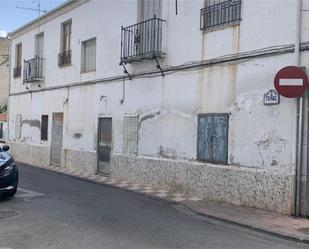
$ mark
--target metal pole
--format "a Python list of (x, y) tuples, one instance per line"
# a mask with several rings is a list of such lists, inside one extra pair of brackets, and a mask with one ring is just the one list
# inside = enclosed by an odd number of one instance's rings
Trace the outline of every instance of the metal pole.
[[(296, 120), (297, 124), (296, 133), (296, 160), (294, 182), (294, 208), (293, 212), (295, 216), (300, 216), (301, 210), (301, 198), (300, 194), (301, 190), (301, 173), (302, 161), (303, 131), (303, 113), (304, 115), (303, 107), (304, 109), (303, 100), (303, 95), (297, 99), (297, 115)], [(301, 0), (296, 0), (296, 23), (295, 46), (295, 62), (296, 66), (300, 66), (300, 46), (301, 14)]]

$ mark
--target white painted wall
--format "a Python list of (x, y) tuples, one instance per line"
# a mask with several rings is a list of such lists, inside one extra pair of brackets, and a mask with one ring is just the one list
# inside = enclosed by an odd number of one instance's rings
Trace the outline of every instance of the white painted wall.
[(9, 87), (9, 67), (10, 61), (8, 57), (9, 53), (9, 41), (5, 38), (0, 37), (0, 105), (2, 106), (7, 105), (8, 101)]
[[(223, 64), (199, 70), (194, 70), (149, 78), (135, 78), (131, 81), (124, 81), (125, 95), (124, 104), (119, 103), (123, 95), (123, 80), (78, 87), (66, 88), (30, 94), (15, 95), (10, 97), (9, 138), (14, 141), (14, 121), (16, 114), (22, 114), (23, 119), (40, 120), (42, 114), (49, 114), (49, 139), (47, 143), (40, 141), (39, 129), (25, 124), (22, 128), (22, 141), (35, 144), (45, 144), (50, 145), (52, 112), (64, 112), (64, 148), (76, 150), (95, 151), (97, 138), (97, 117), (102, 116), (113, 116), (113, 153), (122, 153), (123, 130), (122, 119), (125, 113), (138, 113), (141, 118), (146, 115), (161, 112), (153, 118), (142, 122), (139, 132), (138, 155), (161, 157), (160, 151), (165, 151), (166, 155), (181, 159), (196, 160), (197, 113), (225, 112), (230, 114), (228, 157), (231, 164), (253, 167), (290, 170), (292, 162), (294, 111), (295, 101), (283, 97), (279, 106), (263, 106), (263, 94), (273, 87), (273, 77), (280, 68), (289, 65), (293, 62), (293, 54), (252, 59), (232, 64)], [(44, 32), (45, 80), (42, 88), (123, 75), (123, 69), (119, 66), (120, 54), (120, 27), (137, 23), (137, 1), (107, 1), (91, 0), (55, 18), (35, 29), (20, 35), (12, 35), (12, 59), (15, 55), (14, 47), (21, 41), (23, 45), (23, 59), (28, 60), (34, 57), (34, 37), (37, 32)], [(162, 66), (179, 65), (193, 61), (198, 61), (251, 50), (267, 48), (271, 46), (293, 44), (295, 31), (295, 0), (277, 0), (261, 1), (243, 0), (242, 11), (242, 21), (239, 25), (205, 33), (199, 30), (199, 16), (204, 0), (179, 1), (178, 15), (175, 15), (174, 1), (163, 1), (163, 17), (166, 21), (166, 58), (160, 60)], [(57, 65), (57, 57), (60, 50), (60, 33), (61, 23), (72, 18), (72, 65), (60, 69)], [(97, 72), (80, 74), (81, 42), (93, 37), (97, 37)], [(154, 61), (147, 61), (128, 65), (128, 71), (132, 73), (156, 69)], [(20, 78), (14, 79), (11, 72), (11, 93), (18, 93), (26, 90)], [(303, 41), (307, 41), (309, 22), (303, 22)], [(79, 139), (74, 138), (74, 132), (83, 134)], [(307, 52), (304, 52), (302, 59), (306, 62)], [(108, 96), (100, 102), (100, 95)]]

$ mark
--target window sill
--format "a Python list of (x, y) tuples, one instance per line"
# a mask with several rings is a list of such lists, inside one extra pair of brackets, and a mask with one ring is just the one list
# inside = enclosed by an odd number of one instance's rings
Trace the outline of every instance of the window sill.
[(93, 70), (89, 71), (81, 71), (81, 74), (86, 74), (96, 72), (96, 70)]
[(58, 65), (59, 68), (65, 68), (73, 65), (71, 64), (73, 63), (65, 63), (67, 64)]

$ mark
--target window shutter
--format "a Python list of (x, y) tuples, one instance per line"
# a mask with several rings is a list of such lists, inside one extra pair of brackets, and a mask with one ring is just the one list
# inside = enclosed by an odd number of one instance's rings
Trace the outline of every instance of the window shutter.
[(228, 114), (199, 114), (198, 119), (197, 156), (198, 160), (214, 162), (218, 162), (225, 163), (227, 162), (228, 144)]
[(212, 117), (208, 115), (199, 115), (198, 118), (198, 132), (197, 157), (200, 161), (201, 160), (207, 161), (212, 160), (212, 146), (211, 142), (212, 126)]
[(82, 66), (82, 70), (83, 72), (87, 72), (96, 70), (96, 39), (93, 39), (83, 42), (83, 51)]
[(226, 115), (217, 115), (213, 116), (213, 139), (212, 143), (213, 151), (212, 159), (213, 161), (222, 162), (226, 162), (227, 160), (227, 155), (228, 125), (228, 116)]
[(125, 115), (123, 119), (123, 153), (126, 154), (137, 154), (138, 134), (138, 115)]

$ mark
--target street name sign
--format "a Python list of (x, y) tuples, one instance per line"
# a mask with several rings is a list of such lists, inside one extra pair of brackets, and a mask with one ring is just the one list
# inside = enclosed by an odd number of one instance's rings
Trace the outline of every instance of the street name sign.
[(308, 85), (308, 80), (307, 76), (305, 72), (302, 68), (294, 66), (287, 66), (278, 71), (274, 79), (274, 85), (277, 92), (281, 95), (288, 98), (293, 98), (301, 96), (305, 91)]

